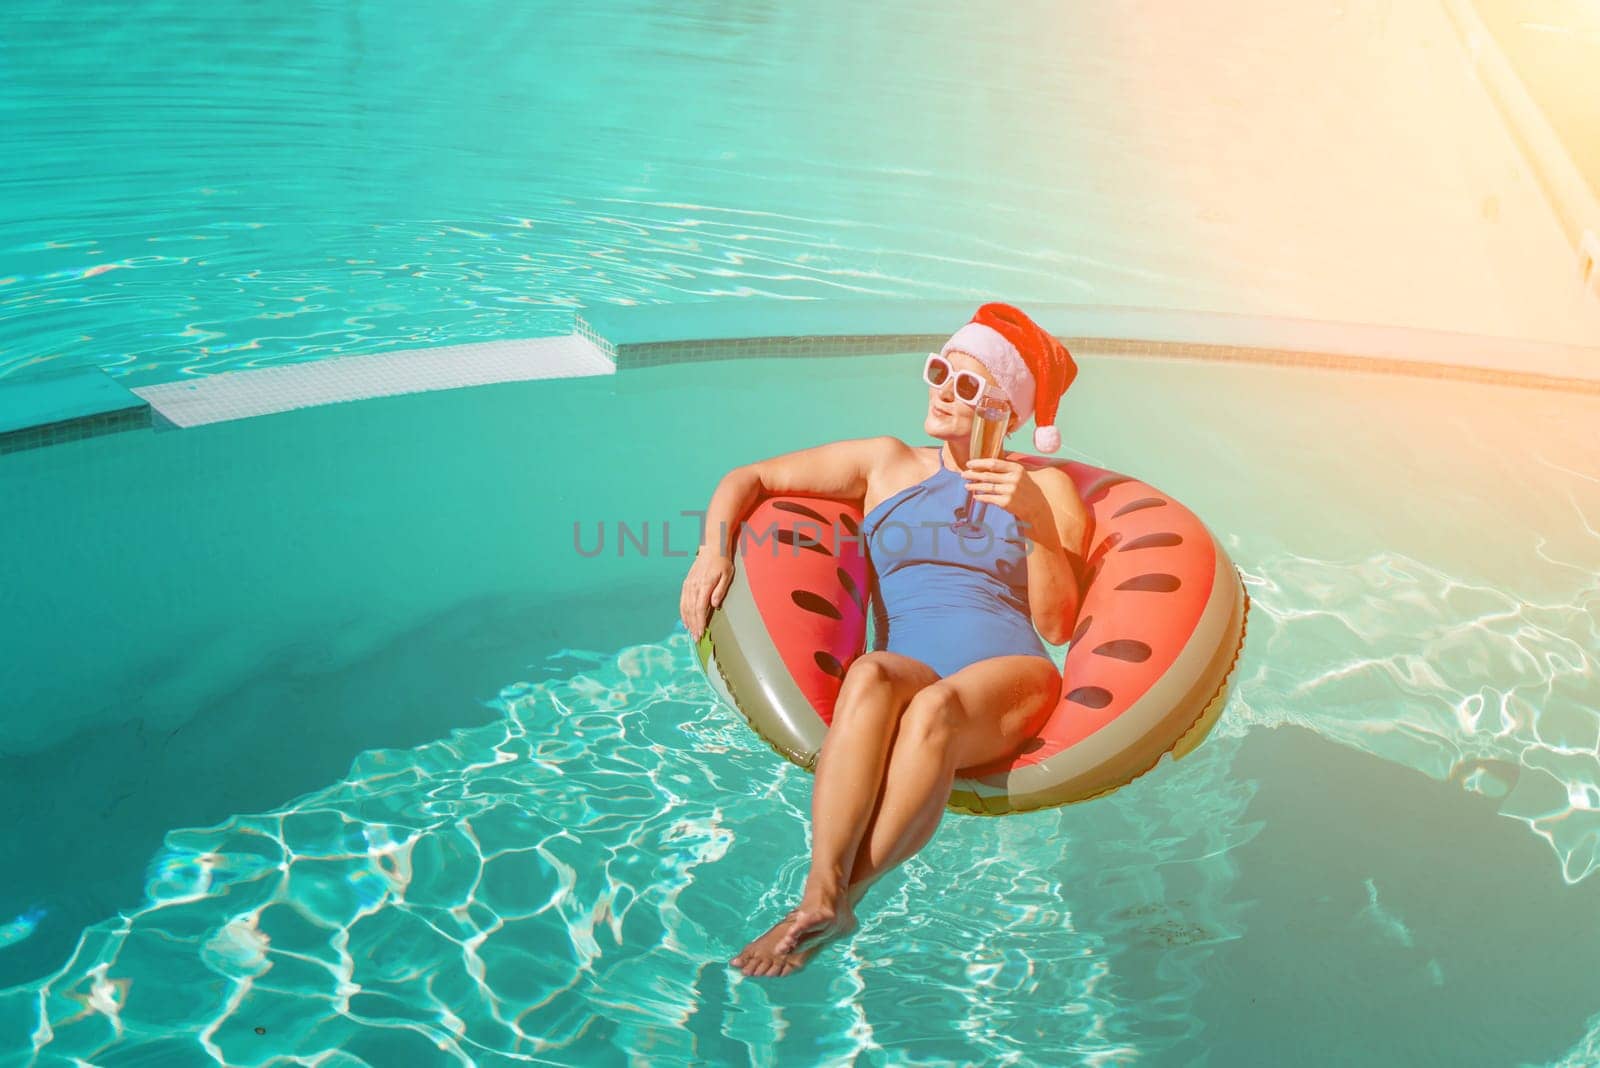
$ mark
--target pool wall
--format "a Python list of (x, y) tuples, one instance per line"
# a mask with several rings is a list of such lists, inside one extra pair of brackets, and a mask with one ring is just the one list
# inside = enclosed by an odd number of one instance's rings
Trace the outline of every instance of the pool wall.
[[(161, 414), (162, 387), (142, 391), (157, 408), (156, 429), (58, 442), (0, 457), (0, 493), (10, 520), (0, 527), (0, 583), (9, 609), (0, 621), (0, 691), (17, 712), (0, 723), (0, 754), (36, 751), (95, 724), (142, 716), (159, 725), (179, 722), (196, 700), (290, 649), (330, 662), (444, 603), (479, 597), (574, 598), (621, 583), (669, 581), (699, 532), (684, 508), (701, 508), (732, 459), (718, 449), (718, 423), (703, 394), (640, 370), (729, 358), (915, 352), (937, 345), (971, 313), (971, 304), (733, 301), (708, 305), (599, 310), (579, 319), (576, 337), (594, 358), (562, 368), (569, 377), (395, 395), (177, 430)], [(1404, 329), (1130, 309), (1041, 306), (1029, 309), (1083, 355), (1256, 362), (1481, 380), (1586, 393), (1600, 392), (1600, 349)], [(282, 383), (297, 376), (341, 383), (335, 399), (417, 388), (417, 354), (362, 357), (223, 375), (178, 384), (186, 397), (221, 390), (244, 412), (257, 382), (270, 402), (312, 403)], [(656, 425), (662, 403), (704, 412), (704, 436), (685, 445), (692, 469), (665, 470), (629, 428)], [(806, 412), (770, 411), (771, 453), (816, 442)], [(611, 539), (598, 554), (580, 555), (574, 525), (586, 535), (605, 527)], [(333, 374), (336, 367), (374, 360), (365, 371)], [(18, 387), (10, 380), (0, 392), (0, 411)], [(618, 547), (619, 524), (628, 524), (633, 541)]]
[[(623, 420), (648, 398), (619, 396), (609, 377), (498, 385), (321, 407), (186, 430), (105, 436), (11, 454), (0, 463), (0, 493), (9, 514), (0, 531), (0, 589), (5, 590), (0, 686), (10, 713), (0, 723), (0, 754), (32, 751), (100, 724), (142, 717), (154, 728), (178, 726), (198, 702), (221, 696), (236, 680), (265, 672), (328, 667), (452, 603), (479, 597), (560, 599), (663, 572), (660, 556), (576, 555), (572, 524), (654, 519), (678, 507), (687, 487), (711, 478), (709, 448), (706, 471), (617, 480), (638, 445), (616, 435), (581, 431), (601, 411)], [(690, 495), (710, 496), (710, 481)]]

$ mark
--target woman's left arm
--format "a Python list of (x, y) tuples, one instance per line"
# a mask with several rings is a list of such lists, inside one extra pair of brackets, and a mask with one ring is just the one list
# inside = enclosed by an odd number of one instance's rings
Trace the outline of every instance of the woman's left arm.
[(1080, 607), (1080, 593), (1072, 560), (1080, 557), (1088, 527), (1087, 511), (1069, 475), (1058, 468), (1043, 468), (1031, 472), (1015, 462), (1003, 459), (972, 459), (963, 473), (969, 487), (977, 486), (975, 499), (1004, 508), (1016, 517), (1022, 533), (1032, 544), (1028, 557), (1028, 594), (1033, 621), (1043, 638), (1054, 645), (1068, 641)]

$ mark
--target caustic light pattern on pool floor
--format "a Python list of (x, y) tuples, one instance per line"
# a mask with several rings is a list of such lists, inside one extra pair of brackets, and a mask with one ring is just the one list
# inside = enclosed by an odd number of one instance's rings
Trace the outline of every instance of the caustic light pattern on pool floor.
[[(776, 756), (711, 696), (685, 633), (613, 654), (561, 653), (547, 682), (517, 684), (499, 694), (500, 720), (418, 748), (363, 753), (346, 779), (272, 812), (170, 834), (149, 872), (145, 905), (87, 930), (74, 956), (45, 980), (0, 992), (0, 1064), (18, 1063), (369, 1064), (599, 1063), (628, 1049), (652, 1063), (849, 1062), (862, 1051), (892, 1051), (896, 1063), (1184, 1063), (1222, 1041), (1268, 1042), (1272, 1017), (1251, 1007), (1285, 983), (1303, 982), (1326, 1000), (1302, 1028), (1366, 1043), (1337, 1022), (1376, 998), (1438, 1025), (1417, 1048), (1451, 1058), (1447, 1022), (1473, 1018), (1469, 1006), (1505, 1003), (1505, 984), (1472, 954), (1506, 943), (1515, 924), (1459, 938), (1473, 893), (1442, 894), (1434, 880), (1464, 888), (1484, 867), (1549, 922), (1534, 998), (1548, 1017), (1530, 1031), (1557, 1055), (1595, 1040), (1594, 1004), (1573, 993), (1562, 960), (1595, 952), (1594, 937), (1560, 919), (1593, 898), (1593, 766), (1569, 755), (1589, 717), (1573, 692), (1594, 676), (1592, 659), (1574, 645), (1600, 595), (1591, 574), (1566, 603), (1527, 604), (1393, 555), (1354, 564), (1280, 557), (1246, 578), (1260, 611), (1235, 698), (1216, 735), (1194, 754), (1099, 802), (996, 820), (948, 817), (931, 844), (867, 899), (860, 931), (787, 980), (743, 980), (724, 962), (789, 906), (802, 881), (810, 778)], [(1495, 701), (1445, 685), (1487, 662), (1524, 675), (1529, 696)], [(1320, 931), (1325, 957), (1268, 982), (1260, 969)], [(1329, 627), (1349, 657), (1328, 670)], [(1409, 837), (1424, 827), (1434, 855), (1422, 857)]]

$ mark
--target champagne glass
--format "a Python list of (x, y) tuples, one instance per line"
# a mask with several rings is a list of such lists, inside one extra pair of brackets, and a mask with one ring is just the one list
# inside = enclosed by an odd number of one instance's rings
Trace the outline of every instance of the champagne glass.
[[(972, 432), (969, 447), (969, 458), (997, 458), (1004, 452), (1004, 438), (1009, 422), (1011, 411), (1007, 395), (997, 387), (991, 385), (985, 390), (973, 412)], [(961, 537), (970, 539), (987, 536), (982, 521), (988, 503), (976, 501), (973, 493), (969, 488), (964, 506), (950, 526)]]

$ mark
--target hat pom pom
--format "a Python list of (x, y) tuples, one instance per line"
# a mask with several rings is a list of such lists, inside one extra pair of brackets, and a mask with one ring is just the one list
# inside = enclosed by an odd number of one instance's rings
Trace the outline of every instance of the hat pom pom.
[(1060, 449), (1061, 441), (1058, 429), (1052, 425), (1036, 427), (1034, 434), (1034, 442), (1036, 449), (1042, 452), (1053, 453)]

